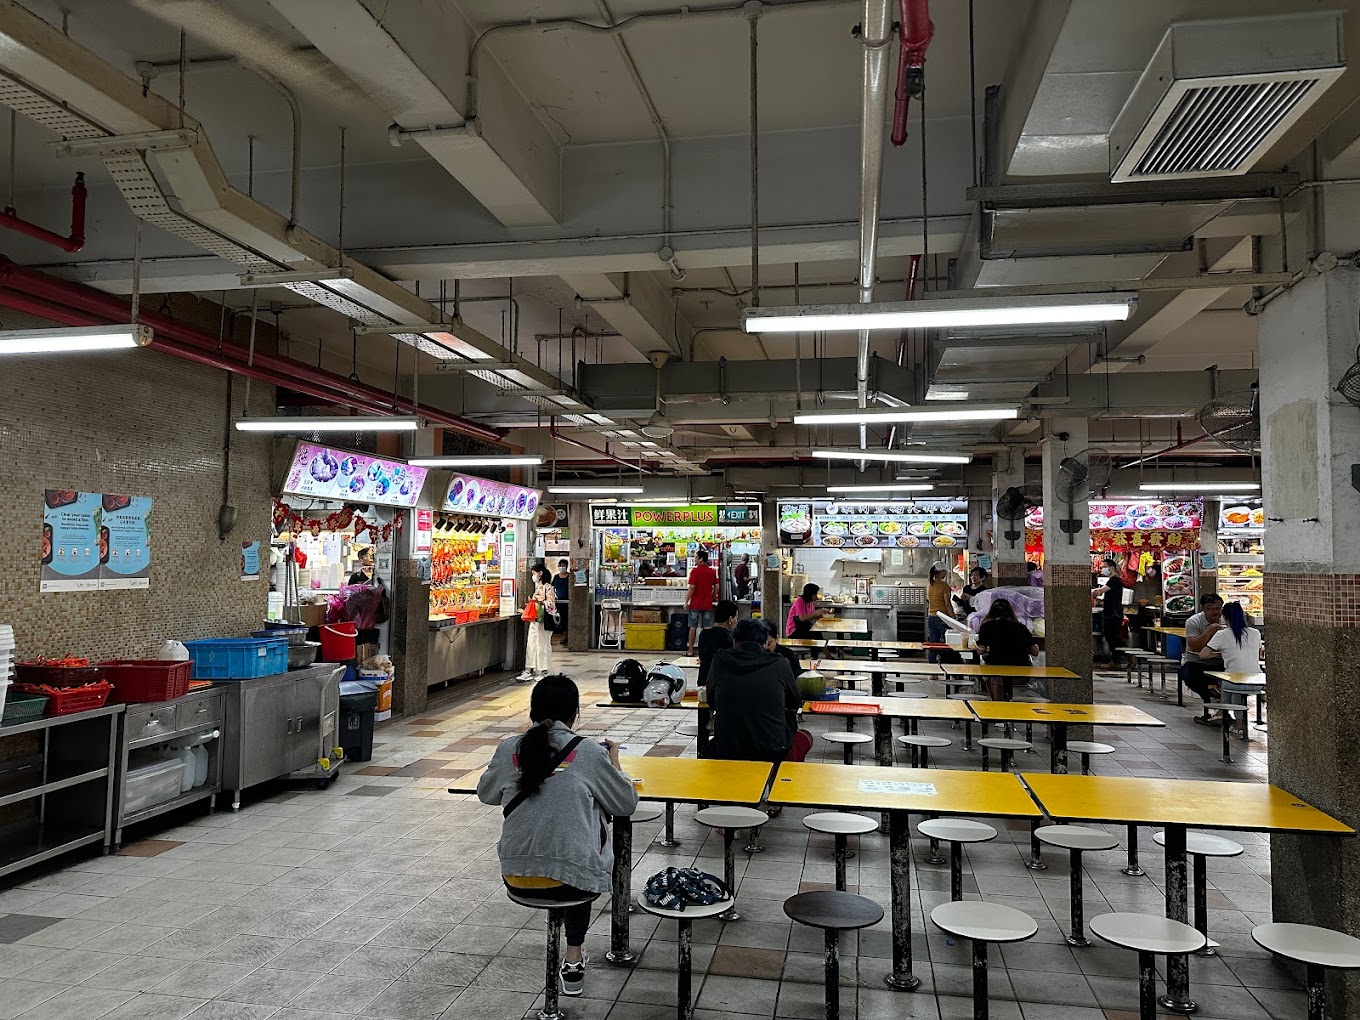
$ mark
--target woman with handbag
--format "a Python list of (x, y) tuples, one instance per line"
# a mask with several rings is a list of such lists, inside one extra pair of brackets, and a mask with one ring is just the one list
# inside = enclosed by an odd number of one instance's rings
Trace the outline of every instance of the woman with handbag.
[(546, 676), (552, 667), (551, 639), (557, 614), (557, 607), (551, 572), (542, 562), (530, 569), (535, 589), (521, 616), (528, 624), (525, 668), (517, 678), (519, 682), (529, 682)]
[[(571, 730), (579, 711), (579, 691), (571, 679), (559, 673), (541, 679), (531, 692), (530, 717), (533, 724), (526, 733), (506, 738), (497, 748), (477, 788), (477, 797), (485, 804), (502, 806), (504, 821), (497, 852), (506, 886), (548, 899), (579, 900), (585, 896), (607, 894), (611, 888), (613, 860), (607, 817), (631, 815), (639, 798), (631, 780), (620, 770), (617, 744), (585, 740)], [(560, 974), (562, 993), (573, 997), (583, 993), (585, 962), (583, 945), (592, 910), (590, 903), (565, 910), (566, 952)]]

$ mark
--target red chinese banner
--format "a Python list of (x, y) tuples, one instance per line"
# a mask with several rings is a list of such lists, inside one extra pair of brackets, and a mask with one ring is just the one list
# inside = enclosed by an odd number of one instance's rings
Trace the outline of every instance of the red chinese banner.
[[(1199, 547), (1199, 531), (1187, 531), (1151, 530), (1131, 532), (1127, 531), (1097, 530), (1090, 533), (1090, 548), (1092, 552), (1117, 552), (1166, 550), (1179, 552), (1196, 551)], [(1037, 553), (1043, 551), (1043, 534), (1038, 531), (1027, 531), (1025, 535), (1025, 547), (1027, 552)]]

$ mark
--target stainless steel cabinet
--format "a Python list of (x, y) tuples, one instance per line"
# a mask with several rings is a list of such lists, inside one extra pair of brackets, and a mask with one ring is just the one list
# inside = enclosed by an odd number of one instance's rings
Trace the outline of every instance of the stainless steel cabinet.
[(314, 765), (324, 745), (326, 751), (336, 744), (339, 701), (339, 680), (344, 668), (335, 664), (322, 664), (311, 668), (249, 680), (221, 682), (213, 688), (226, 696), (223, 757), (223, 787), (233, 791), (233, 809), (239, 809), (241, 790)]

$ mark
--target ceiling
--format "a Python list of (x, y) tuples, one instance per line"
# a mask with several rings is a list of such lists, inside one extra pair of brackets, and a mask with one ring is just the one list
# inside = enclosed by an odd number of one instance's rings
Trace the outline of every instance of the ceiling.
[[(166, 0), (8, 0), (0, 5), (0, 34), (19, 29), (25, 10), (69, 31), (83, 73), (108, 69), (165, 100), (178, 103), (181, 28), (185, 31), (184, 105), (232, 188), (275, 217), (288, 215), (292, 160), (289, 92), (298, 105), (301, 139), (296, 227), (420, 300), (406, 323), (452, 315), (589, 406), (657, 407), (649, 355), (707, 365), (725, 358), (738, 378), (769, 381), (769, 391), (715, 395), (705, 376), (661, 375), (663, 412), (678, 431), (658, 447), (637, 447), (638, 416), (559, 425), (602, 452), (575, 449), (570, 460), (584, 475), (615, 451), (654, 457), (656, 470), (724, 475), (723, 461), (743, 453), (794, 469), (813, 438), (789, 422), (794, 407), (853, 403), (855, 387), (827, 384), (856, 357), (855, 333), (754, 337), (739, 331), (744, 307), (858, 301), (863, 47), (853, 33), (865, 6), (851, 0), (782, 0), (763, 4), (759, 33), (759, 290), (753, 286), (748, 23), (732, 0), (690, 3), (685, 17), (671, 0)], [(1175, 21), (1345, 8), (1347, 51), (1360, 53), (1360, 3), (1301, 0), (935, 0), (924, 104), (912, 103), (907, 143), (884, 154), (876, 300), (903, 300), (914, 256), (921, 256), (916, 295), (955, 287), (1140, 285), (1136, 315), (1098, 335), (871, 335), (884, 400), (913, 403), (966, 393), (968, 402), (1022, 407), (1018, 424), (895, 433), (896, 440), (989, 450), (1036, 443), (1055, 408), (1096, 418), (1115, 445), (1174, 438), (1176, 425), (1151, 399), (1145, 420), (1098, 395), (1066, 405), (1027, 400), (1081, 376), (1144, 378), (1150, 388), (1189, 386), (1208, 369), (1255, 370), (1256, 321), (1242, 310), (1253, 288), (1206, 274), (1274, 272), (1286, 263), (1279, 223), (1286, 222), (1290, 268), (1319, 247), (1314, 225), (1329, 208), (1321, 191), (1287, 200), (1206, 192), (1168, 199), (1132, 186), (1108, 200), (1108, 131), (1167, 27)], [(280, 328), (288, 356), (380, 387), (408, 389), (419, 370), (422, 396), (451, 413), (507, 429), (510, 446), (549, 450), (543, 404), (413, 355), (387, 335), (353, 336), (350, 318), (292, 289), (242, 287), (239, 265), (155, 224), (145, 229), (143, 286), (148, 293), (193, 293), (242, 311), (256, 303)], [(10, 233), (3, 251), (17, 262), (119, 294), (130, 292), (135, 216), (100, 158), (59, 158), (54, 131), (20, 115), (14, 155), (15, 206), (27, 220), (63, 225), (73, 172), (85, 171), (91, 192), (87, 247), (74, 256)], [(1360, 69), (1350, 68), (1252, 170), (1326, 176), (1329, 158), (1354, 159)], [(996, 203), (968, 196), (980, 173), (975, 158), (993, 167), (991, 184), (1014, 189)], [(531, 20), (609, 25), (634, 19), (617, 34)], [(476, 64), (468, 64), (477, 34), (493, 29)], [(674, 448), (683, 469), (645, 451)], [(857, 444), (849, 427), (818, 439)], [(1000, 85), (988, 132), (985, 94)]]

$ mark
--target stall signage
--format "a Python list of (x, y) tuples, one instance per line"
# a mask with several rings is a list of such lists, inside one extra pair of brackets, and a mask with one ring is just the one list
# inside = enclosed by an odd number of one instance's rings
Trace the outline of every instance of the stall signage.
[(967, 507), (965, 502), (949, 500), (890, 502), (823, 501), (785, 501), (779, 505), (780, 545), (824, 547), (949, 548), (967, 546)]
[(450, 480), (443, 506), (444, 510), (486, 516), (528, 520), (536, 515), (542, 490), (455, 473)]
[(733, 504), (729, 505), (697, 504), (695, 505), (649, 506), (591, 505), (591, 523), (593, 527), (680, 527), (758, 526), (760, 522), (760, 506), (755, 504)]
[(298, 444), (282, 490), (285, 493), (343, 502), (410, 508), (415, 506), (428, 473), (426, 468), (412, 466), (400, 461), (389, 460), (303, 442)]
[(50, 489), (44, 491), (43, 528), (41, 543), (40, 593), (79, 591), (144, 589), (148, 587), (151, 556), (150, 518), (153, 502), (151, 498)]
[(1220, 510), (1218, 528), (1221, 535), (1228, 536), (1235, 534), (1258, 535), (1264, 530), (1265, 522), (1263, 505), (1261, 499), (1235, 499), (1231, 502), (1225, 497)]
[(632, 527), (671, 526), (680, 526), (711, 527), (723, 523), (719, 514), (720, 507), (714, 505), (687, 505), (664, 507), (631, 507), (630, 519)]
[[(1202, 523), (1203, 504), (1200, 500), (1166, 503), (1128, 501), (1124, 502), (1092, 502), (1088, 504), (1089, 525), (1092, 532), (1103, 531), (1138, 532), (1169, 531), (1181, 532), (1198, 531)], [(1025, 528), (1037, 531), (1042, 530), (1045, 512), (1041, 506), (1028, 510), (1025, 519)]]
[(590, 509), (592, 527), (627, 527), (630, 522), (630, 513), (628, 507), (615, 505), (592, 505)]

